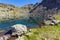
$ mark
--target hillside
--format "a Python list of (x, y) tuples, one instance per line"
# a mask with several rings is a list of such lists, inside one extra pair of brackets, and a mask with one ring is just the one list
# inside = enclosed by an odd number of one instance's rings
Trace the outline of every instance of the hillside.
[(28, 19), (28, 16), (27, 18), (28, 14), (28, 9), (21, 8), (13, 6), (14, 5), (0, 3), (0, 23), (7, 23), (12, 22), (17, 20)]
[[(32, 13), (32, 17), (35, 18), (36, 21), (40, 23), (40, 19), (42, 19), (41, 17), (42, 15), (41, 14), (45, 15), (43, 18), (47, 18), (48, 15), (50, 15), (54, 16), (56, 19), (56, 20), (60, 20), (60, 0), (43, 0), (42, 3), (39, 3), (35, 4), (36, 7), (29, 12)], [(35, 29), (36, 28), (31, 29), (31, 32), (27, 33), (30, 35), (28, 36), (24, 36), (25, 40), (60, 40), (60, 24), (52, 26), (45, 26), (47, 25), (43, 26), (41, 27), (43, 28), (37, 28)], [(36, 6), (36, 5), (37, 5), (38, 6)], [(47, 15), (46, 15), (46, 14), (47, 14)]]
[[(34, 23), (37, 23), (38, 25), (40, 25), (39, 23), (41, 23), (44, 22), (45, 18), (47, 19), (48, 16), (52, 15), (53, 16), (56, 18), (56, 20), (60, 20), (60, 0), (43, 0), (41, 3), (36, 3), (34, 6), (33, 4), (29, 4), (22, 7), (16, 7), (17, 6), (9, 5), (9, 4), (3, 4), (3, 3), (0, 3), (0, 23), (10, 23), (10, 22), (14, 22), (19, 20), (26, 20), (29, 19), (28, 21), (28, 23), (31, 21), (31, 23), (30, 24), (32, 24), (33, 22), (32, 21), (34, 21)], [(51, 25), (42, 25), (42, 26), (38, 26), (42, 28), (33, 28), (29, 30), (32, 30), (30, 32), (27, 33), (28, 35), (23, 36), (25, 40), (60, 40), (60, 24), (54, 25), (54, 26), (51, 26)], [(32, 17), (32, 19), (29, 18)], [(31, 21), (31, 20), (33, 20)], [(35, 22), (36, 21), (36, 22)], [(33, 24), (34, 25), (34, 24)], [(30, 26), (29, 26), (30, 27)], [(33, 27), (33, 26), (32, 27)], [(35, 26), (34, 27), (35, 27)]]
[[(49, 25), (47, 27), (46, 25), (44, 26), (41, 27), (43, 28), (36, 28), (30, 29), (31, 31), (27, 34), (30, 36), (24, 36), (24, 39), (27, 40), (60, 40), (60, 24), (52, 26)], [(60, 20), (60, 15), (55, 15), (56, 20)]]
[(44, 26), (43, 28), (31, 29), (31, 32), (27, 33), (30, 35), (28, 36), (24, 36), (25, 40), (60, 40), (60, 24), (56, 25), (58, 26)]

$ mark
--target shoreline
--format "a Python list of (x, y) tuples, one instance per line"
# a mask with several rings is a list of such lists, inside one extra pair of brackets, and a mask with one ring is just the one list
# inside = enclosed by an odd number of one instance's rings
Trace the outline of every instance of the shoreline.
[(0, 30), (0, 36), (4, 34), (5, 32), (5, 30)]

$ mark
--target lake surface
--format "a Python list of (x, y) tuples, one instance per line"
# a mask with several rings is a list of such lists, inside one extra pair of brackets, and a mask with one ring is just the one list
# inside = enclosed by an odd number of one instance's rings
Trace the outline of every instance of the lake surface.
[(10, 27), (16, 24), (23, 24), (27, 26), (28, 28), (31, 27), (29, 28), (39, 26), (35, 23), (24, 21), (18, 21), (16, 22), (8, 23), (4, 24), (0, 24), (0, 29), (7, 30), (11, 29), (8, 27)]

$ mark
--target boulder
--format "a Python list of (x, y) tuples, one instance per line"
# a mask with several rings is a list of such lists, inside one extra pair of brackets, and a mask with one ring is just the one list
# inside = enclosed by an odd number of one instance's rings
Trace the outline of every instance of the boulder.
[(44, 24), (47, 25), (54, 25), (54, 23), (53, 23), (49, 20), (47, 21), (45, 21)]
[(15, 34), (20, 35), (27, 33), (27, 26), (25, 25), (20, 24), (16, 24), (16, 25), (11, 26), (12, 30), (12, 35), (17, 35)]
[(57, 20), (58, 23), (60, 23), (60, 20)]
[(4, 36), (0, 36), (0, 40), (8, 40), (10, 37), (10, 35), (2, 35)]
[(60, 20), (53, 20), (51, 21), (55, 24), (59, 24), (60, 22)]

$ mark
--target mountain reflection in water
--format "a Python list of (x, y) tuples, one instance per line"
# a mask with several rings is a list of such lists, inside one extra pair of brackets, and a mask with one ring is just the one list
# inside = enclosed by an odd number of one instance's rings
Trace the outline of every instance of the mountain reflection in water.
[(0, 29), (7, 30), (11, 29), (8, 27), (10, 27), (16, 24), (23, 24), (27, 26), (29, 28), (30, 28), (34, 27), (39, 26), (35, 23), (24, 21), (18, 21), (16, 22), (3, 24), (0, 24)]

